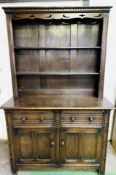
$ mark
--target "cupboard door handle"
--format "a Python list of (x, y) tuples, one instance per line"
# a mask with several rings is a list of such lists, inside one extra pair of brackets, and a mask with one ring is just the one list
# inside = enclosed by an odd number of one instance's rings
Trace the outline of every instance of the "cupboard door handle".
[(64, 146), (64, 141), (62, 139), (61, 144), (61, 146)]
[(55, 146), (53, 145), (55, 144), (53, 140), (52, 140), (50, 144), (51, 146)]
[(89, 121), (92, 122), (93, 121), (93, 117), (89, 117)]
[(74, 122), (75, 121), (75, 117), (71, 117), (71, 121)]
[(41, 116), (40, 121), (43, 121), (44, 119), (44, 117), (42, 117)]
[(23, 123), (26, 119), (26, 117), (23, 117), (21, 119)]

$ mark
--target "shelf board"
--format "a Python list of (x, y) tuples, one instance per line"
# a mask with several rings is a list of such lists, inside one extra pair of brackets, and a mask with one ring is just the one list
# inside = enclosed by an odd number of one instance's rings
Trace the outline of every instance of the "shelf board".
[(29, 94), (27, 95), (32, 94), (39, 94), (43, 95), (41, 94), (46, 95), (53, 95), (51, 94), (60, 95), (76, 95), (74, 94), (79, 95), (81, 94), (86, 95), (93, 95), (95, 90), (96, 89), (83, 89), (79, 88), (81, 89), (18, 89), (18, 92), (21, 94), (26, 94), (24, 95)]
[(94, 46), (96, 47), (14, 47), (15, 50), (67, 50), (65, 49), (69, 50), (73, 50), (86, 49), (99, 49), (102, 47), (98, 46)]
[(68, 76), (73, 75), (99, 75), (99, 73), (97, 72), (17, 72), (16, 75), (32, 75), (43, 76), (41, 75), (45, 76), (43, 75), (47, 76), (51, 75), (52, 76), (59, 75), (57, 76), (64, 75), (70, 75)]

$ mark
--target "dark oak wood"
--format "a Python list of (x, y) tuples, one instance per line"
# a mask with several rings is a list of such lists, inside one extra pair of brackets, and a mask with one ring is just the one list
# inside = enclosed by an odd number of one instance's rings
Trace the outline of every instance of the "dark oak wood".
[(17, 97), (18, 95), (17, 86), (17, 82), (15, 74), (16, 76), (16, 69), (15, 56), (13, 50), (14, 43), (13, 40), (13, 36), (12, 21), (10, 14), (9, 16), (5, 17), (7, 18), (7, 22), (8, 36), (9, 45), (10, 53), (10, 61), (11, 65), (12, 79), (13, 93), (14, 97)]
[[(19, 129), (21, 128), (15, 129), (14, 127), (15, 141), (16, 143), (15, 148), (16, 153), (17, 151), (16, 163), (19, 164), (29, 164), (36, 163), (41, 165), (42, 164), (54, 164), (54, 152), (55, 148), (54, 135), (54, 130), (51, 128), (49, 128), (45, 127), (47, 128), (33, 129), (35, 128), (29, 129), (24, 128)], [(41, 143), (40, 145), (40, 141), (41, 139)]]
[(20, 76), (21, 75), (44, 75), (42, 76), (49, 75), (53, 75), (51, 76), (56, 75), (60, 75), (58, 76), (63, 75), (97, 75), (100, 73), (94, 72), (86, 72), (88, 73), (82, 72), (17, 72), (16, 74)]
[[(20, 96), (17, 98), (12, 98), (2, 106), (2, 108), (7, 109), (89, 109), (99, 109), (103, 110), (108, 109), (116, 109), (112, 107), (114, 106), (106, 99), (104, 98), (99, 98), (86, 95), (49, 95), (22, 95), (24, 96)], [(49, 99), (51, 98), (52, 100)]]
[(13, 173), (16, 173), (19, 169), (23, 170), (60, 168), (61, 169), (73, 170), (96, 171), (100, 174), (105, 174), (105, 169), (106, 149), (108, 128), (110, 112), (114, 108), (112, 104), (103, 97), (103, 92), (105, 65), (106, 44), (108, 21), (108, 15), (111, 7), (71, 7), (67, 6), (63, 7), (50, 7), (48, 2), (48, 5), (41, 7), (4, 7), (7, 18), (10, 53), (11, 67), (13, 86), (13, 97), (1, 107), (5, 110), (9, 143), (11, 166)]
[[(47, 7), (28, 8), (23, 8), (3, 7), (7, 15), (9, 37), (11, 65), (12, 71), (13, 86), (14, 92), (14, 97), (23, 94), (56, 94), (83, 94), (101, 97), (103, 96), (104, 72), (105, 63), (106, 41), (107, 29), (108, 17), (108, 13), (111, 7), (74, 7)], [(13, 27), (11, 29), (11, 22)]]
[(114, 112), (113, 126), (112, 130), (112, 134), (111, 141), (114, 151), (116, 152), (116, 112)]
[(102, 48), (99, 46), (95, 46), (97, 47), (16, 47), (13, 49), (18, 50), (62, 50), (69, 49), (73, 50), (84, 49), (98, 49)]
[(106, 148), (108, 128), (109, 114), (111, 107), (109, 109), (86, 107), (70, 108), (66, 107), (54, 108), (52, 107), (48, 108), (44, 107), (40, 108), (32, 107), (25, 108), (20, 106), (20, 108), (10, 108), (5, 109), (6, 115), (6, 119), (8, 123), (9, 142), (11, 155), (11, 163), (14, 174), (19, 168), (24, 169), (31, 167), (36, 170), (43, 167), (50, 167), (54, 168), (56, 166), (78, 170), (99, 171), (100, 175), (104, 173), (105, 167)]
[(71, 128), (71, 127), (66, 128), (64, 127), (61, 132), (60, 144), (61, 158), (62, 163), (65, 165), (65, 163), (71, 165), (69, 164), (74, 164), (74, 165), (79, 163), (82, 164), (92, 164), (97, 167), (98, 166), (100, 166), (99, 162), (101, 155), (101, 150), (99, 150), (101, 147), (102, 138), (100, 137), (101, 133), (101, 130), (97, 128), (98, 129), (94, 128), (95, 129), (87, 128), (86, 130), (82, 129)]

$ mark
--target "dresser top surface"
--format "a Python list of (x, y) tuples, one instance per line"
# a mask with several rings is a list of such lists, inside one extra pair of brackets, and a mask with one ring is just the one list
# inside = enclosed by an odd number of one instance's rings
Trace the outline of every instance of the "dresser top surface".
[(23, 95), (25, 96), (20, 96), (17, 98), (12, 98), (5, 103), (2, 107), (4, 109), (86, 109), (113, 109), (114, 107), (107, 99), (103, 98), (103, 99), (95, 97), (90, 96), (74, 95)]

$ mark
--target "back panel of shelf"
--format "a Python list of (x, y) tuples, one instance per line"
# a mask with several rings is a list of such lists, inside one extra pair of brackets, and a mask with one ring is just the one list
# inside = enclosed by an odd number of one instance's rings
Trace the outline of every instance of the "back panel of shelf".
[(38, 93), (49, 93), (49, 91), (55, 93), (58, 91), (64, 93), (66, 92), (70, 94), (74, 93), (79, 94), (83, 93), (97, 96), (99, 83), (101, 46), (103, 19), (83, 18), (85, 19), (70, 19), (66, 21), (64, 20), (41, 20), (37, 19), (33, 20), (14, 20), (13, 23), (14, 48), (15, 56), (16, 68), (17, 84), (19, 93), (33, 93), (34, 91)]

